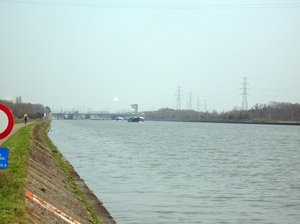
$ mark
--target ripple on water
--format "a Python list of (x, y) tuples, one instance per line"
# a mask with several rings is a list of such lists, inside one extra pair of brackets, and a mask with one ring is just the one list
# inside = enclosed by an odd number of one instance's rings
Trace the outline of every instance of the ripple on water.
[(287, 126), (215, 124), (168, 122), (146, 122), (142, 125), (125, 122), (103, 121), (52, 121), (52, 131), (48, 133), (52, 140), (71, 163), (86, 182), (120, 224), (145, 223), (275, 223), (297, 223), (300, 219), (300, 172), (300, 127)]

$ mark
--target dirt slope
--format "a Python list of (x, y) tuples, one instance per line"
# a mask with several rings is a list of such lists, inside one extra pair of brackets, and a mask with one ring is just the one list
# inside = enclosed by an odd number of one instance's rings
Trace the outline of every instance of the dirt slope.
[[(92, 218), (90, 213), (87, 209), (82, 200), (75, 191), (74, 187), (68, 176), (62, 169), (60, 164), (55, 158), (51, 148), (43, 140), (43, 132), (39, 125), (35, 125), (32, 138), (33, 144), (28, 166), (27, 185), (25, 188), (25, 192), (27, 193), (26, 202), (28, 217), (25, 223), (43, 223), (47, 224), (52, 223), (91, 223)], [(65, 159), (65, 161), (71, 169), (71, 174), (77, 185), (85, 195), (91, 206), (98, 218), (102, 223), (117, 223), (103, 205), (89, 189), (70, 164)], [(65, 215), (67, 221), (63, 220), (59, 215)]]

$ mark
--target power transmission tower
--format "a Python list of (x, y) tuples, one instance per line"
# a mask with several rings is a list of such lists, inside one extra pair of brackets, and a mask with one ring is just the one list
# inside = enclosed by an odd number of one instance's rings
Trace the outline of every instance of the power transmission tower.
[(243, 77), (244, 80), (242, 84), (243, 84), (243, 97), (242, 106), (242, 110), (246, 110), (247, 111), (248, 106), (247, 97), (248, 93), (247, 95), (247, 89), (248, 91), (247, 85), (250, 83), (247, 83), (247, 77)]
[(190, 90), (189, 98), (188, 109), (191, 110), (192, 110), (192, 93)]
[(206, 99), (204, 102), (204, 112), (207, 112), (206, 105)]
[(181, 110), (181, 93), (180, 86), (177, 86), (177, 95), (176, 102), (177, 100), (176, 110)]

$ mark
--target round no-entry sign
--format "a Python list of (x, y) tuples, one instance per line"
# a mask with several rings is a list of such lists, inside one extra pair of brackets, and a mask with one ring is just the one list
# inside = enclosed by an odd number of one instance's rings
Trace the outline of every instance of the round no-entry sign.
[(2, 104), (0, 104), (0, 139), (2, 139), (9, 135), (13, 128), (14, 124), (14, 117), (10, 109), (4, 105)]

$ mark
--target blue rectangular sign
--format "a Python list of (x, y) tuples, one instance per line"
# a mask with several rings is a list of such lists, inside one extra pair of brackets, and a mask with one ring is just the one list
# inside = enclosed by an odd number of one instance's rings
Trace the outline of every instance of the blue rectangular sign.
[(0, 169), (6, 169), (8, 168), (8, 164), (9, 150), (8, 148), (0, 148)]

